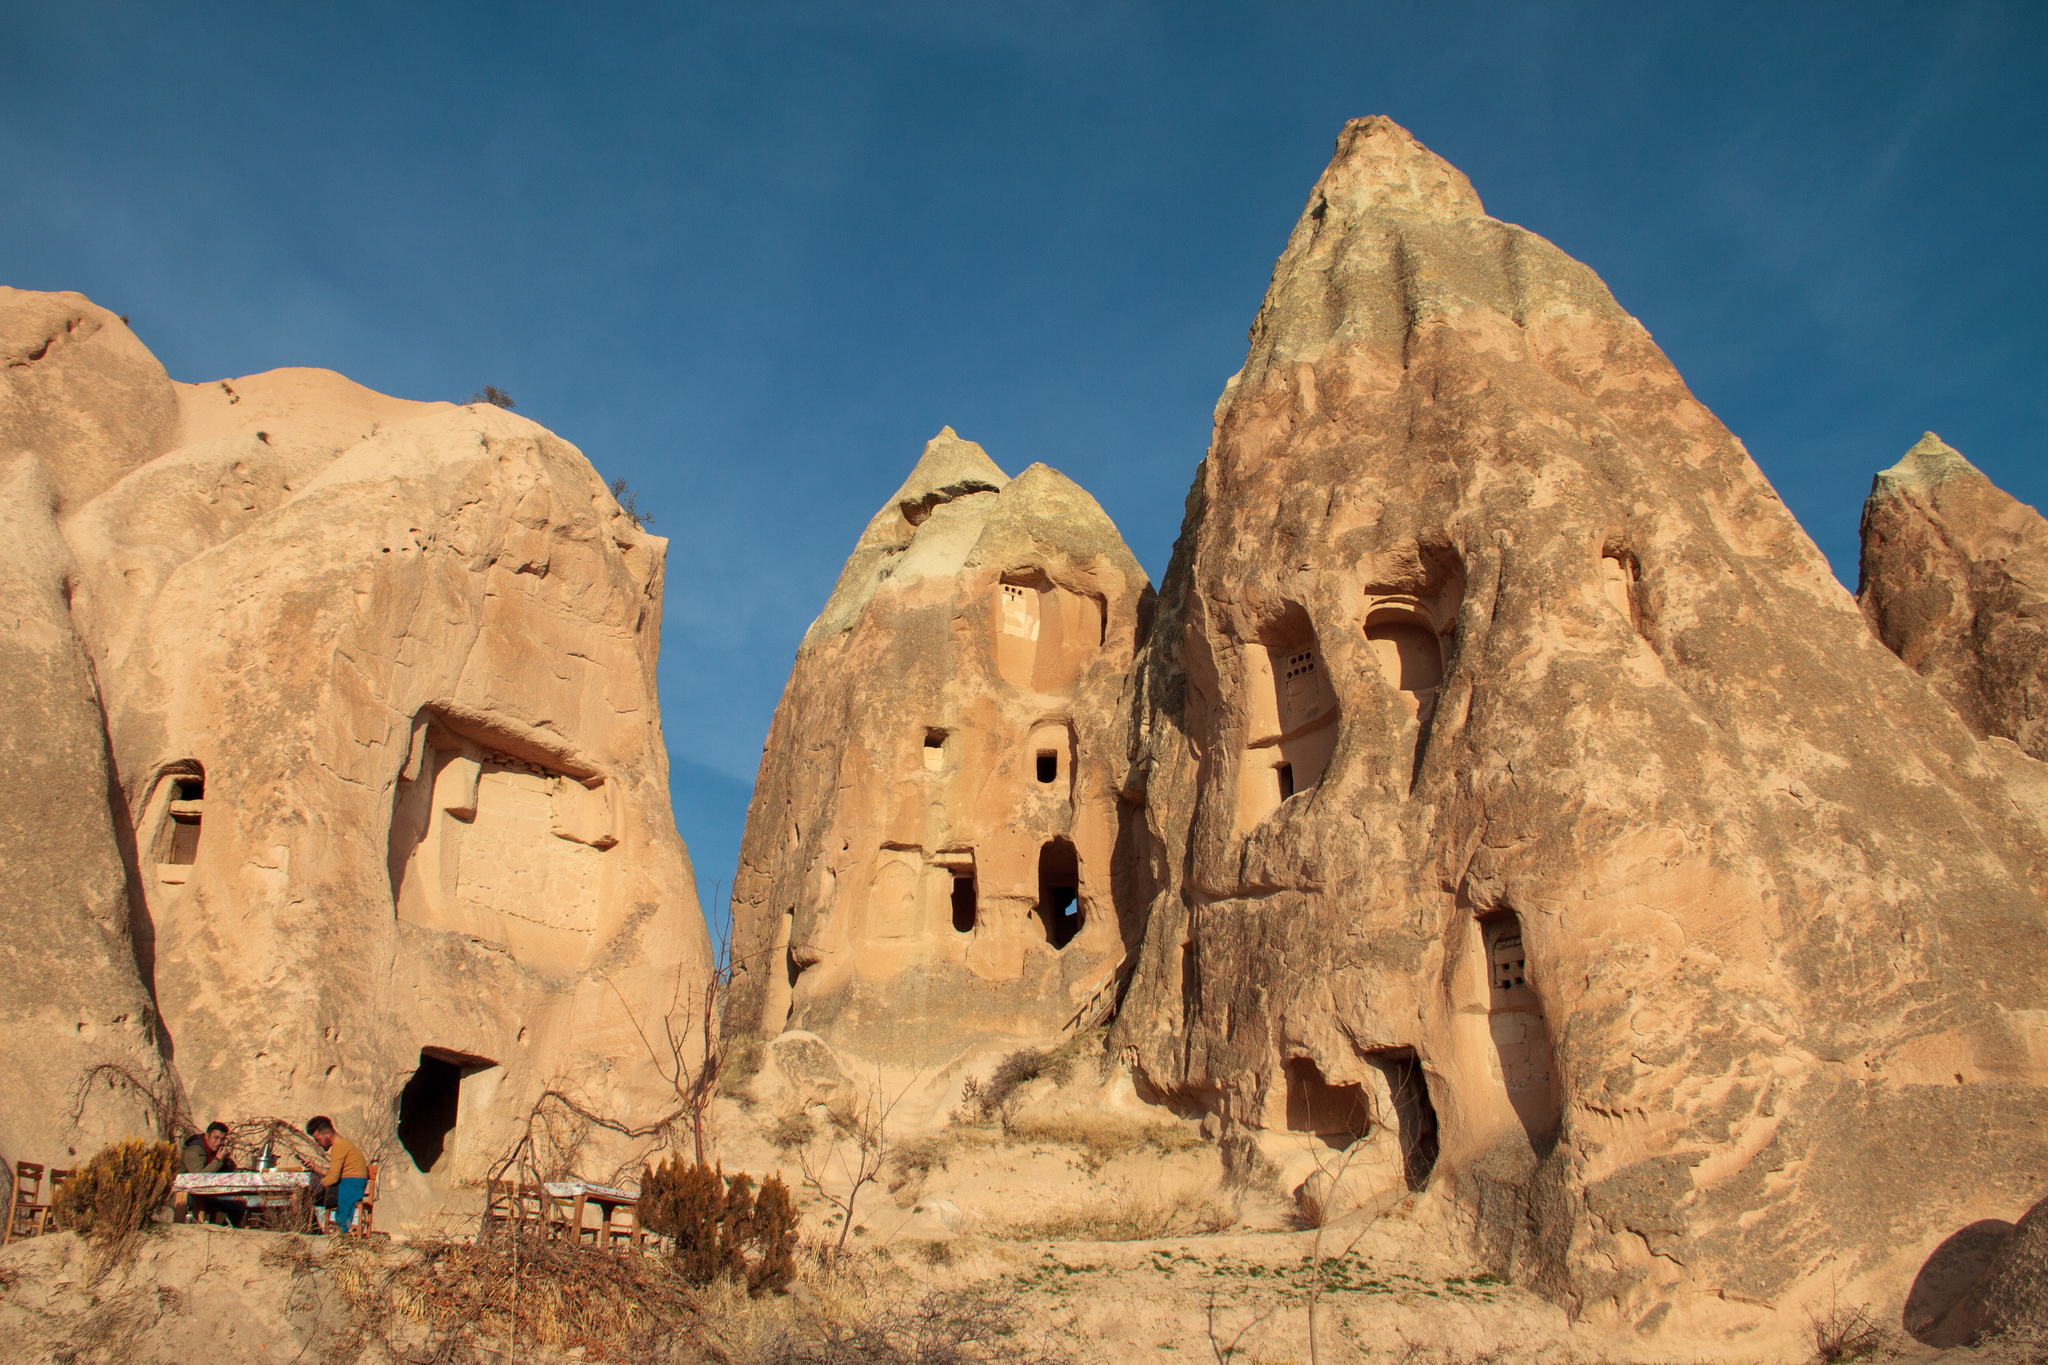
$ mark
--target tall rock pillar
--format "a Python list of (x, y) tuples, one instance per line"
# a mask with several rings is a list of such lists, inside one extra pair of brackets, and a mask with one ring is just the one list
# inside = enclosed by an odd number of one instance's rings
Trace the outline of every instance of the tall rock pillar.
[(1971, 1218), (2032, 1203), (2048, 1148), (2048, 934), (2041, 849), (1964, 725), (1879, 644), (1755, 464), (1590, 270), (1531, 233), (1489, 217), (1466, 179), (1389, 120), (1348, 124), (1278, 263), (1241, 372), (1226, 385), (1141, 669), (1139, 785), (1166, 886), (1154, 902), (1118, 1033), (1154, 1086), (1218, 1114), (1238, 1155), (1369, 1137), (1397, 1148), (1387, 1179), (1442, 1194), (1490, 1263), (1588, 1316), (1653, 1335), (1672, 1323), (1714, 1329), (1815, 1290), (1823, 1262), (1847, 1298), (1900, 1294), (1931, 1247)]
[(1105, 513), (1080, 487), (1041, 464), (1012, 479), (948, 427), (928, 444), (910, 477), (868, 524), (823, 611), (807, 633), (770, 729), (747, 823), (734, 899), (737, 981), (727, 1024), (769, 1038), (799, 1030), (867, 1061), (935, 1068), (990, 1040), (1046, 1035), (1107, 1008), (1148, 895), (1135, 853), (1140, 811), (1118, 795), (1127, 744), (1117, 705), (1148, 615), (1152, 588)]

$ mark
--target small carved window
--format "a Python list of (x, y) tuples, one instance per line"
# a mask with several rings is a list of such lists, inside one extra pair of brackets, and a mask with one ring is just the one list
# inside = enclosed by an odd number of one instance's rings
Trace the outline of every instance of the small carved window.
[(1056, 781), (1058, 774), (1058, 757), (1056, 751), (1042, 750), (1036, 754), (1036, 780), (1041, 784), (1050, 784)]
[(1517, 933), (1503, 936), (1495, 941), (1491, 954), (1493, 989), (1503, 991), (1512, 990), (1526, 985), (1526, 959), (1521, 936)]
[(1280, 797), (1283, 802), (1296, 794), (1292, 764), (1284, 762), (1277, 765), (1275, 769)]

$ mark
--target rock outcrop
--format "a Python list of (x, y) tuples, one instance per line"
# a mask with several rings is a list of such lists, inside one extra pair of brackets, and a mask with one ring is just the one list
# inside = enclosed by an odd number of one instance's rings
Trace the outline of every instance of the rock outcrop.
[(1011, 480), (980, 449), (946, 429), (930, 442), (907, 481), (868, 524), (824, 609), (806, 635), (770, 729), (748, 817), (734, 899), (736, 980), (728, 1027), (815, 1037), (861, 1059), (937, 1068), (987, 1040), (1051, 1034), (1091, 1011), (1106, 1012), (1150, 889), (1139, 884), (1138, 808), (1118, 798), (1125, 742), (1118, 703), (1149, 613), (1151, 585), (1098, 504), (1063, 475), (1037, 464)]
[(1489, 1263), (1594, 1320), (1644, 1333), (1739, 1328), (1814, 1291), (1821, 1265), (1844, 1298), (1900, 1296), (1926, 1252), (1960, 1222), (2033, 1203), (2048, 1159), (2048, 940), (2042, 843), (1964, 725), (1881, 646), (1754, 463), (1592, 272), (1535, 235), (1487, 216), (1467, 179), (1386, 119), (1348, 125), (1278, 264), (1241, 371), (1226, 386), (1140, 666), (1127, 795), (1143, 798), (1156, 895), (1111, 1045), (1132, 1049), (1151, 1092), (1216, 1115), (1239, 1169), (1391, 1134), (1404, 1158), (1378, 1167), (1451, 1200)]
[(56, 520), (123, 472), (156, 457), (170, 442), (177, 412), (170, 382), (120, 320), (76, 294), (39, 294), (0, 288), (0, 596), (8, 627), (0, 633), (0, 774), (11, 797), (0, 820), (0, 864), (9, 869), (0, 991), (0, 1155), (63, 1168), (113, 1138), (154, 1128), (157, 1108), (174, 1093), (151, 1003), (135, 971), (123, 839), (93, 662), (74, 631), (69, 604), (80, 570)]
[[(550, 1084), (632, 1127), (675, 1110), (678, 1097), (646, 1043), (662, 1016), (701, 998), (709, 951), (690, 868), (670, 815), (655, 679), (665, 542), (638, 529), (577, 450), (538, 426), (497, 408), (392, 400), (323, 370), (287, 370), (200, 386), (173, 383), (117, 320), (75, 295), (0, 294), (12, 389), (0, 436), (16, 488), (7, 604), (27, 624), (8, 647), (32, 658), (10, 672), (8, 771), (39, 791), (9, 826), (42, 899), (10, 899), (9, 940), (66, 964), (47, 981), (12, 975), (10, 1064), (70, 1075), (87, 1065), (73, 1038), (125, 1028), (125, 1056), (169, 1060), (198, 1118), (327, 1113), (383, 1162), (384, 1208), (402, 1220), (482, 1175)], [(9, 1156), (51, 1154), (63, 1086), (6, 1109)], [(97, 1012), (56, 1025), (75, 999)]]
[(1973, 734), (2010, 740), (2036, 760), (2048, 760), (2048, 520), (2001, 490), (1931, 431), (1892, 467), (1877, 475), (1863, 511), (1859, 603), (1877, 636), (1951, 703)]

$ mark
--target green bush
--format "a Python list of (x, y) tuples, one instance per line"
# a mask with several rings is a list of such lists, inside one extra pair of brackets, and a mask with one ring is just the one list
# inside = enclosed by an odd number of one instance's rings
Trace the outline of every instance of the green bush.
[(54, 1210), (57, 1226), (111, 1242), (142, 1229), (169, 1204), (179, 1164), (177, 1148), (169, 1142), (150, 1142), (131, 1138), (104, 1148), (66, 1179), (55, 1195)]
[[(674, 1259), (678, 1272), (691, 1283), (706, 1284), (724, 1277), (745, 1283), (753, 1294), (786, 1286), (793, 1277), (797, 1220), (792, 1198), (780, 1179), (771, 1175), (756, 1194), (751, 1177), (741, 1173), (728, 1177), (710, 1166), (672, 1161), (650, 1169), (642, 1183), (639, 1206), (644, 1227), (674, 1240)], [(747, 1252), (750, 1246), (755, 1254), (750, 1266)]]

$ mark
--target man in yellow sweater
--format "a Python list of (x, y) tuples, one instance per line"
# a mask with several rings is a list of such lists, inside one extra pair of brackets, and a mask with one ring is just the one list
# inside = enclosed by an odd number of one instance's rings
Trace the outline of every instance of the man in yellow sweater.
[(318, 1206), (335, 1210), (335, 1223), (340, 1231), (347, 1232), (352, 1224), (356, 1208), (366, 1189), (369, 1174), (366, 1159), (357, 1146), (337, 1133), (330, 1118), (323, 1115), (314, 1117), (306, 1124), (306, 1132), (331, 1158), (319, 1184)]

